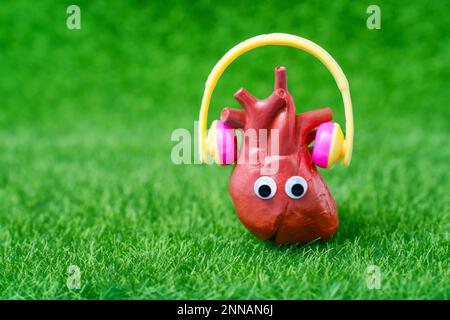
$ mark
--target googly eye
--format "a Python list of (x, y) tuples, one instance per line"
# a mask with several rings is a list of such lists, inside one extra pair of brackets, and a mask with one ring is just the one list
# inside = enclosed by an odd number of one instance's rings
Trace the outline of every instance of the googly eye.
[(275, 181), (271, 178), (266, 176), (262, 176), (257, 179), (254, 184), (254, 191), (256, 195), (260, 198), (265, 200), (270, 199), (275, 195), (277, 188)]
[(291, 176), (286, 182), (285, 187), (285, 191), (288, 196), (293, 199), (299, 199), (303, 197), (306, 193), (308, 188), (307, 183), (305, 179), (299, 176)]

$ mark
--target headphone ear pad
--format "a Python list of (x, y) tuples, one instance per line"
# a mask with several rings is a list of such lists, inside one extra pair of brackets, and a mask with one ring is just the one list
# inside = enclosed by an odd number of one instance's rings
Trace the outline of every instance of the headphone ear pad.
[(333, 122), (328, 122), (320, 125), (317, 129), (312, 152), (312, 159), (314, 163), (318, 166), (322, 168), (330, 168), (341, 159), (344, 155), (344, 136), (342, 130), (338, 124)]
[(224, 122), (220, 120), (216, 120), (217, 153), (216, 162), (221, 165), (229, 165), (237, 161), (237, 139), (235, 134), (234, 129), (229, 126)]

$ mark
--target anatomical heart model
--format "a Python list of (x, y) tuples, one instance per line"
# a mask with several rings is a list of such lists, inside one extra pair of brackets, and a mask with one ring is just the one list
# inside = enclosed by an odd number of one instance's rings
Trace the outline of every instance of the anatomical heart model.
[[(353, 142), (353, 116), (348, 82), (341, 68), (326, 51), (314, 43), (306, 39), (286, 34), (270, 34), (254, 37), (239, 44), (233, 48), (216, 64), (207, 81), (201, 107), (199, 132), (200, 140), (200, 157), (205, 163), (209, 158), (221, 165), (235, 164), (229, 183), (229, 191), (240, 221), (257, 237), (264, 240), (271, 239), (278, 243), (305, 243), (318, 239), (329, 239), (334, 235), (338, 227), (338, 215), (336, 203), (327, 186), (316, 167), (329, 168), (340, 161), (345, 167), (350, 164)], [(244, 89), (240, 89), (234, 96), (243, 109), (224, 108), (221, 113), (221, 119), (214, 121), (206, 135), (207, 113), (211, 96), (218, 79), (229, 64), (240, 55), (254, 48), (267, 45), (291, 46), (308, 52), (317, 57), (328, 69), (335, 79), (343, 98), (346, 120), (346, 138), (338, 124), (333, 122), (331, 109), (325, 108), (296, 114), (294, 99), (288, 90), (286, 68), (280, 67), (275, 68), (275, 83), (273, 93), (265, 99), (259, 100)], [(237, 147), (236, 130), (242, 130), (243, 136), (241, 147)]]
[[(239, 218), (246, 227), (257, 237), (263, 239), (273, 239), (278, 243), (304, 243), (319, 238), (328, 239), (336, 232), (338, 225), (338, 216), (335, 202), (326, 184), (314, 165), (309, 145), (315, 135), (315, 130), (320, 124), (328, 122), (332, 119), (332, 111), (327, 108), (296, 114), (294, 100), (287, 88), (286, 70), (283, 66), (275, 69), (275, 88), (271, 96), (263, 100), (258, 100), (244, 89), (239, 90), (235, 95), (236, 100), (242, 105), (243, 110), (223, 108), (221, 120), (234, 129), (254, 129), (257, 133), (262, 129), (267, 129), (267, 138), (270, 142), (272, 130), (277, 129), (279, 142), (278, 154), (260, 149), (261, 144), (270, 147), (274, 143), (244, 143), (239, 153), (239, 157), (230, 179), (229, 190)], [(278, 169), (272, 176), (261, 176), (262, 166), (272, 166), (267, 171)], [(254, 163), (250, 163), (249, 158), (252, 153), (268, 155)], [(292, 183), (286, 185), (290, 178)]]

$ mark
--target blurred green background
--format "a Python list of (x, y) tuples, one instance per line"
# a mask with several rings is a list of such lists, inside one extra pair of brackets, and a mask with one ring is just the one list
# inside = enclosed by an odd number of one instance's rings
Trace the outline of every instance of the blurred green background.
[[(449, 3), (445, 1), (263, 1), (148, 1), (72, 1), (1, 1), (0, 14), (0, 298), (36, 299), (55, 298), (146, 298), (197, 298), (376, 299), (449, 298), (449, 203), (450, 73)], [(337, 167), (323, 174), (339, 206), (340, 228), (331, 242), (316, 242), (307, 246), (280, 246), (257, 240), (239, 223), (226, 189), (231, 169), (212, 166), (175, 166), (170, 159), (172, 131), (176, 128), (194, 129), (206, 77), (217, 60), (232, 46), (254, 35), (283, 31), (311, 39), (329, 51), (341, 65), (349, 79), (354, 107), (356, 136), (352, 166), (347, 169)], [(261, 99), (272, 93), (274, 66), (284, 65), (288, 68), (289, 88), (296, 101), (297, 113), (330, 105), (338, 122), (344, 123), (340, 95), (331, 76), (315, 58), (291, 48), (265, 47), (240, 57), (225, 73), (213, 97), (210, 119), (218, 118), (221, 107), (238, 105), (231, 96), (242, 86)], [(81, 9), (81, 30), (66, 29), (67, 5), (76, 3)], [(372, 3), (381, 7), (381, 30), (368, 30), (366, 8)], [(381, 268), (381, 289), (371, 291), (367, 285), (369, 264)], [(76, 264), (81, 270), (80, 289), (67, 289), (68, 267)]]

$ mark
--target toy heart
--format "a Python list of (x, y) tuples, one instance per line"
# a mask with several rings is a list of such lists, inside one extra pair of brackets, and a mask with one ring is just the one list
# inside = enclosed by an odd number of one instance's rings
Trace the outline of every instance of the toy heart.
[[(257, 135), (257, 143), (242, 143), (237, 162), (230, 178), (229, 191), (240, 221), (259, 239), (272, 239), (278, 243), (306, 243), (319, 238), (328, 239), (336, 232), (338, 225), (338, 217), (336, 204), (326, 184), (313, 163), (309, 146), (314, 138), (315, 129), (321, 124), (332, 120), (332, 114), (329, 107), (296, 115), (294, 101), (287, 89), (286, 68), (278, 66), (275, 70), (275, 89), (271, 96), (263, 100), (258, 100), (244, 89), (240, 89), (235, 95), (236, 100), (241, 104), (244, 110), (238, 110), (226, 108), (222, 111), (221, 118), (230, 128), (243, 129), (245, 138), (247, 132), (267, 129), (267, 143), (263, 143)], [(253, 155), (257, 155), (257, 161), (249, 161)], [(274, 148), (272, 142), (278, 143), (278, 148)]]

